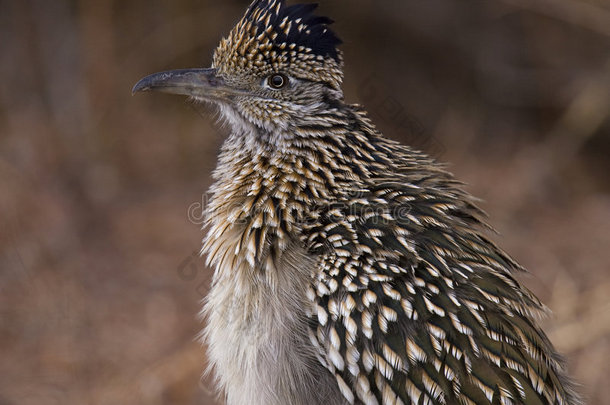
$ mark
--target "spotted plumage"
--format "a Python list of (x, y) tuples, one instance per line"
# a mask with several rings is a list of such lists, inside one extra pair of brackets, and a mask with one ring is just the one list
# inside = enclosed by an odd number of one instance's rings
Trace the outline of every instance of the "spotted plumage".
[(212, 288), (203, 309), (208, 321), (204, 335), (220, 392), (229, 405), (464, 404), (577, 404), (578, 400), (553, 347), (536, 322), (546, 309), (514, 276), (522, 267), (488, 239), (484, 215), (452, 175), (426, 155), (381, 136), (362, 108), (344, 102), (342, 90), (342, 59), (337, 36), (329, 29), (330, 19), (313, 15), (313, 5), (288, 6), (278, 0), (256, 0), (215, 52), (213, 68), (164, 72), (147, 77), (137, 84), (134, 91), (153, 89), (182, 94), (216, 105), (231, 129), (220, 154), (207, 211), (207, 235), (202, 249), (215, 272)]

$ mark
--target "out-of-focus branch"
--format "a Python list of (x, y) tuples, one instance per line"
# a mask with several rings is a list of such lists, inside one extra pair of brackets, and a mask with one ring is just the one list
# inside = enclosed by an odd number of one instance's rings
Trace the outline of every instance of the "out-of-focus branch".
[(553, 174), (558, 172), (574, 159), (583, 146), (599, 129), (608, 118), (610, 114), (610, 94), (607, 90), (610, 86), (610, 60), (609, 58), (599, 73), (585, 79), (579, 89), (561, 117), (550, 131), (546, 140), (527, 149), (520, 155), (516, 159), (527, 181), (527, 186), (531, 193), (536, 192)]
[(581, 1), (567, 0), (502, 0), (502, 2), (511, 6), (541, 14), (564, 21), (573, 25), (579, 26), (596, 32), (603, 35), (610, 37), (610, 11), (595, 5)]
[[(555, 151), (555, 160), (563, 160), (571, 154), (576, 153), (582, 146), (601, 126), (610, 114), (610, 71), (610, 59), (608, 59), (600, 74), (587, 80), (582, 87), (552, 131), (550, 140), (554, 147), (550, 149)], [(610, 29), (610, 19), (607, 25)]]

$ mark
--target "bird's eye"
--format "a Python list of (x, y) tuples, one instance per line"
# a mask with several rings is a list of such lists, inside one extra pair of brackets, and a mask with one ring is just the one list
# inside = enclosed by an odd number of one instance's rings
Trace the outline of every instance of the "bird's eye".
[(284, 87), (288, 84), (289, 80), (286, 76), (282, 74), (277, 73), (268, 77), (267, 82), (270, 87), (274, 89), (280, 89)]

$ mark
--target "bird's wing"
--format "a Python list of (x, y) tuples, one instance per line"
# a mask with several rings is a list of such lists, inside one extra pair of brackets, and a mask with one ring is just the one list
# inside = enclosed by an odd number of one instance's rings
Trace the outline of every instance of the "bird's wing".
[[(321, 362), (336, 376), (338, 386), (350, 403), (379, 404), (571, 404), (570, 393), (565, 392), (560, 361), (555, 357), (552, 345), (532, 320), (544, 310), (539, 301), (513, 278), (509, 269), (517, 265), (482, 235), (471, 230), (475, 216), (469, 217), (469, 207), (460, 207), (432, 198), (412, 204), (407, 192), (396, 193), (381, 184), (374, 192), (379, 204), (370, 195), (339, 207), (331, 207), (323, 214), (324, 218), (310, 233), (311, 246), (320, 250), (318, 272), (309, 294), (314, 303), (312, 339), (319, 349)], [(442, 223), (434, 218), (453, 218), (453, 224)], [(460, 226), (471, 231), (460, 231)]]

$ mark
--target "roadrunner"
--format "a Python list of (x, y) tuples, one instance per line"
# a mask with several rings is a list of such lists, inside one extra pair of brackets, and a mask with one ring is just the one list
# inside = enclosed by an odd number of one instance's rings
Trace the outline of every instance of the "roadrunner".
[(343, 64), (339, 38), (330, 30), (331, 19), (313, 15), (314, 4), (287, 6), (282, 0), (256, 0), (214, 53), (212, 68), (176, 70), (149, 75), (136, 84), (134, 92), (150, 90), (186, 95), (197, 101), (214, 104), (232, 131), (222, 146), (207, 209), (207, 236), (202, 249), (216, 272), (203, 310), (208, 320), (204, 335), (220, 392), (228, 405), (461, 404), (578, 404), (555, 349), (536, 322), (546, 310), (537, 298), (514, 278), (523, 268), (485, 236), (484, 216), (450, 173), (426, 155), (382, 136), (361, 107), (345, 103), (342, 90)]

